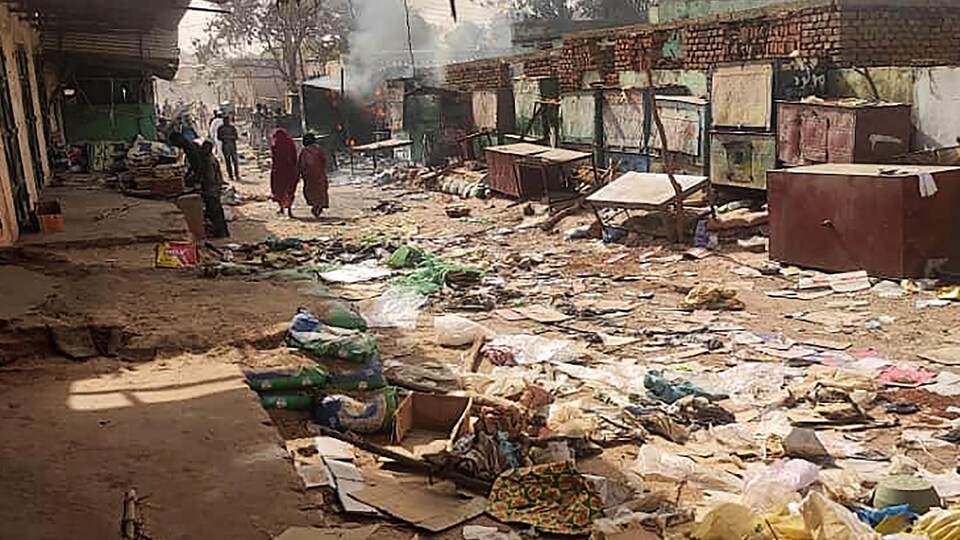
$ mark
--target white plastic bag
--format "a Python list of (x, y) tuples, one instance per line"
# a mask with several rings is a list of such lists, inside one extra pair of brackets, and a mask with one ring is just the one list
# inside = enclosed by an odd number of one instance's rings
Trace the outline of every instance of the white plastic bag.
[(791, 503), (800, 502), (800, 496), (798, 492), (818, 481), (819, 477), (819, 466), (799, 458), (777, 462), (748, 477), (745, 483), (742, 496), (742, 503), (755, 510), (763, 512), (777, 509)]
[(495, 335), (493, 331), (469, 319), (454, 315), (443, 315), (435, 317), (434, 322), (434, 328), (437, 338), (438, 344), (442, 346), (462, 346), (472, 343), (479, 337), (483, 336), (489, 338)]
[(639, 456), (632, 469), (646, 480), (673, 482), (686, 482), (707, 489), (713, 489), (735, 493), (739, 491), (742, 485), (739, 479), (732, 475), (723, 471), (711, 469), (697, 463), (691, 459), (663, 451), (650, 444), (646, 444), (641, 448)]
[(420, 308), (426, 303), (427, 298), (414, 289), (392, 287), (376, 298), (359, 302), (360, 310), (369, 327), (374, 328), (388, 328), (392, 327), (406, 329), (415, 329), (420, 315)]

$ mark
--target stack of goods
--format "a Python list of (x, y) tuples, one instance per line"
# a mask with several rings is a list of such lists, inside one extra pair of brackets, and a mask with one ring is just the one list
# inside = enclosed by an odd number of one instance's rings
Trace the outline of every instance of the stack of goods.
[(324, 305), (317, 315), (301, 308), (292, 321), (286, 339), (286, 344), (311, 360), (310, 365), (274, 370), (253, 370), (246, 373), (247, 384), (259, 394), (263, 407), (270, 409), (280, 408), (311, 411), (315, 419), (323, 425), (337, 430), (370, 433), (386, 430), (391, 426), (397, 406), (396, 389), (387, 386), (375, 338), (364, 332), (367, 323), (350, 305), (337, 301), (331, 301)]
[(126, 155), (125, 162), (128, 172), (123, 178), (122, 184), (126, 191), (139, 192), (146, 194), (165, 196), (180, 195), (184, 190), (184, 180), (187, 168), (183, 159), (177, 150), (161, 142), (155, 141), (149, 141), (139, 136)]

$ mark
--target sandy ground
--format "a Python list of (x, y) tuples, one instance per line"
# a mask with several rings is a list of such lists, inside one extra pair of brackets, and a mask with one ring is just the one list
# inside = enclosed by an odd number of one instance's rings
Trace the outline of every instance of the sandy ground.
[[(277, 426), (284, 438), (305, 434), (304, 421), (296, 416), (268, 418), (250, 392), (241, 387), (238, 367), (280, 366), (292, 360), (279, 346), (286, 323), (299, 306), (318, 302), (294, 284), (236, 278), (203, 279), (191, 271), (154, 270), (151, 231), (170, 230), (167, 211), (139, 221), (137, 212), (153, 208), (153, 202), (106, 214), (99, 221), (117, 220), (111, 242), (101, 242), (84, 231), (51, 243), (32, 238), (23, 249), (0, 254), (0, 288), (5, 300), (0, 345), (0, 382), (6, 414), (0, 418), (0, 458), (0, 538), (104, 538), (116, 534), (123, 492), (133, 486), (146, 496), (149, 529), (155, 538), (269, 538), (289, 525), (318, 524), (341, 521), (314, 493), (305, 494), (290, 464), (281, 456)], [(565, 242), (560, 231), (593, 220), (589, 214), (566, 219), (554, 233), (518, 227), (526, 220), (521, 207), (503, 199), (462, 201), (452, 196), (390, 186), (381, 189), (340, 176), (331, 191), (332, 208), (317, 221), (299, 200), (294, 219), (279, 216), (270, 202), (251, 202), (235, 208), (231, 242), (261, 241), (269, 236), (356, 238), (370, 234), (398, 235), (458, 261), (477, 264), (505, 280), (531, 303), (634, 299), (652, 291), (626, 318), (588, 322), (596, 328), (620, 332), (697, 323), (702, 314), (680, 314), (673, 310), (688, 286), (712, 283), (737, 287), (747, 309), (719, 317), (759, 333), (781, 333), (795, 339), (818, 338), (849, 341), (854, 348), (871, 348), (890, 359), (914, 359), (918, 351), (946, 343), (956, 323), (956, 308), (918, 309), (913, 303), (923, 294), (887, 301), (868, 292), (806, 301), (767, 298), (765, 292), (790, 285), (775, 276), (746, 279), (732, 272), (743, 264), (759, 266), (767, 257), (734, 250), (698, 261), (643, 265), (639, 255), (664, 242), (651, 238), (640, 247), (607, 246), (592, 240)], [(57, 356), (38, 342), (37, 331), (49, 325), (119, 324), (129, 334), (133, 350), (159, 355), (149, 363), (102, 359), (79, 364)], [(435, 346), (429, 315), (445, 312), (446, 298), (439, 298), (427, 311), (415, 332), (384, 332), (380, 337), (385, 357), (423, 357), (458, 364), (465, 352)], [(785, 316), (802, 311), (845, 310), (836, 303), (861, 302), (845, 309), (896, 318), (876, 330), (857, 325), (837, 332)], [(466, 314), (500, 331), (536, 331), (561, 338), (566, 333), (529, 322), (508, 322), (482, 312)], [(269, 191), (267, 175), (248, 161), (236, 187), (243, 195), (264, 197)], [(655, 353), (590, 345), (587, 350), (598, 357), (633, 363)], [(479, 222), (449, 219), (442, 208), (451, 203), (466, 204)], [(738, 362), (724, 351), (695, 358), (701, 366), (721, 366)], [(385, 199), (404, 205), (406, 211), (386, 216), (370, 210)], [(618, 470), (626, 453), (584, 467), (601, 471)], [(411, 538), (414, 530), (395, 525), (382, 531), (383, 538)], [(526, 270), (522, 258), (543, 260)]]

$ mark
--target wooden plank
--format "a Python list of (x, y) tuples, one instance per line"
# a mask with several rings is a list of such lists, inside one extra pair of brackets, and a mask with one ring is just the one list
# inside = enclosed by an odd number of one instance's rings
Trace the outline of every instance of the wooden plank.
[[(675, 193), (668, 176), (664, 174), (628, 172), (594, 194), (587, 198), (587, 202), (596, 207), (655, 209), (661, 208), (673, 202)], [(676, 180), (680, 184), (684, 198), (685, 197), (707, 186), (708, 178), (704, 176), (674, 175)]]

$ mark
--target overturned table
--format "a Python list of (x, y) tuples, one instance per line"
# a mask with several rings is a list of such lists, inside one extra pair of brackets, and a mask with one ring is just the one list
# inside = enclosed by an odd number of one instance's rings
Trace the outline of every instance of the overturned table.
[(629, 214), (629, 210), (665, 210), (673, 204), (682, 205), (684, 200), (691, 195), (706, 188), (708, 184), (708, 178), (704, 176), (673, 175), (681, 189), (680, 200), (676, 201), (676, 192), (667, 174), (651, 173), (627, 172), (588, 197), (585, 201), (593, 210), (604, 232), (609, 227), (599, 212), (602, 209), (612, 209), (621, 210), (614, 215), (624, 213)]
[(349, 147), (350, 151), (351, 165), (351, 174), (353, 174), (353, 157), (354, 153), (367, 154), (371, 154), (373, 161), (373, 172), (377, 173), (377, 153), (386, 150), (395, 150), (404, 147), (413, 145), (413, 140), (393, 139), (386, 139), (388, 140), (379, 141), (362, 145)]

